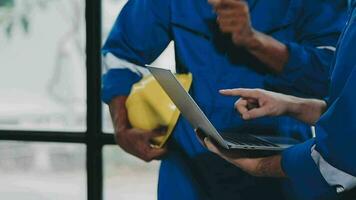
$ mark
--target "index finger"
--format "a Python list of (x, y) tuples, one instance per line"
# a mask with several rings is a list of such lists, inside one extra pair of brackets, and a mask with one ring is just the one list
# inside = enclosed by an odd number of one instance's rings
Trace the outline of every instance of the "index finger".
[(246, 98), (253, 98), (258, 99), (260, 96), (260, 92), (256, 89), (245, 89), (240, 88), (236, 89), (230, 89), (220, 90), (219, 92), (224, 95), (231, 96), (240, 96)]

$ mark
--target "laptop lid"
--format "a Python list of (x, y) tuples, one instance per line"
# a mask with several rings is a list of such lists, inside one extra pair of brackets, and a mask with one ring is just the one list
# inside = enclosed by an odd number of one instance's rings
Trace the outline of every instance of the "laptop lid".
[(194, 129), (201, 129), (206, 134), (217, 142), (223, 147), (228, 148), (228, 145), (222, 137), (208, 119), (190, 95), (184, 89), (170, 70), (163, 69), (147, 65), (147, 67), (163, 89), (175, 104), (185, 118), (190, 122)]

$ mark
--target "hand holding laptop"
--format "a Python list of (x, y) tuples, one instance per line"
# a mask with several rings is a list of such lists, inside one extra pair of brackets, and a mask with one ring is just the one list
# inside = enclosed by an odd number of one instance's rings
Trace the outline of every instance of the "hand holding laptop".
[[(259, 89), (233, 89), (231, 90), (221, 90), (220, 93), (224, 95), (233, 96), (240, 96), (240, 99), (235, 104), (235, 109), (241, 113), (243, 119), (248, 120), (266, 116), (271, 116), (290, 115), (307, 123), (312, 124), (316, 122), (324, 111), (326, 107), (326, 105), (324, 101), (313, 99), (303, 99), (291, 96), (268, 91)], [(281, 155), (275, 155), (267, 157), (253, 158), (246, 156), (242, 153), (237, 151), (228, 151), (221, 148), (207, 137), (203, 138), (203, 145), (207, 147), (211, 151), (250, 174), (255, 176), (268, 177), (286, 177), (286, 176), (281, 167)]]
[(202, 133), (207, 137), (214, 140), (221, 147), (228, 149), (235, 149), (255, 151), (266, 151), (263, 153), (270, 151), (279, 152), (300, 142), (288, 137), (281, 137), (273, 135), (263, 136), (251, 134), (245, 131), (246, 132), (221, 132), (217, 130), (187, 91), (185, 90), (173, 74), (168, 70), (163, 69), (150, 66), (147, 67), (155, 78), (180, 111), (183, 116), (190, 122), (193, 128), (202, 130)]
[[(238, 96), (242, 97), (235, 103), (235, 109), (241, 113), (243, 119), (247, 120), (265, 116), (276, 116), (286, 114), (288, 110), (289, 96), (257, 89), (234, 89), (230, 90), (221, 90), (220, 93), (224, 95), (234, 96)], [(253, 158), (246, 152), (239, 150), (232, 151), (221, 148), (207, 137), (203, 137), (198, 129), (196, 132), (201, 143), (212, 152), (238, 167), (251, 175), (261, 177), (286, 177), (286, 176), (281, 167), (281, 154), (265, 157), (259, 157)]]
[(277, 177), (282, 178), (286, 177), (286, 176), (281, 167), (281, 155), (275, 155), (267, 157), (253, 158), (247, 156), (242, 152), (234, 151), (230, 151), (223, 149), (216, 145), (210, 139), (206, 137), (204, 141), (205, 146), (212, 152), (218, 155), (229, 162), (238, 167), (247, 173), (253, 176), (262, 177)]
[[(215, 128), (206, 115), (202, 111), (191, 96), (183, 88), (172, 73), (168, 70), (147, 66), (150, 71), (171, 99), (179, 109), (184, 117), (187, 119), (196, 130), (200, 130), (197, 135), (202, 144), (208, 148), (211, 151), (219, 155), (248, 173), (255, 176), (274, 177), (286, 177), (281, 167), (281, 156), (278, 154), (283, 150), (292, 146), (300, 142), (290, 138), (271, 136), (258, 136), (246, 133), (219, 133)], [(277, 153), (277, 155), (255, 158), (245, 156), (246, 151), (253, 152), (272, 152)], [(257, 109), (255, 110), (264, 109), (264, 104), (259, 102), (259, 98), (256, 98), (249, 103), (255, 104), (258, 103), (257, 107), (246, 106), (249, 110)]]

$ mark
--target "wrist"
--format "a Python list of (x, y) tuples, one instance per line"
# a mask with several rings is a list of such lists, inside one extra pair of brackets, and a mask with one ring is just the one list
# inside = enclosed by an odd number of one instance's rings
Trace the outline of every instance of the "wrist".
[(263, 45), (263, 35), (259, 32), (253, 29), (252, 29), (250, 37), (246, 40), (245, 48), (249, 51), (258, 51)]
[(325, 111), (326, 107), (326, 102), (321, 100), (313, 99), (305, 99), (294, 97), (292, 97), (293, 99), (288, 109), (288, 114), (292, 117), (300, 120), (306, 123), (311, 124), (315, 124), (316, 122)]
[(245, 44), (246, 49), (250, 53), (263, 63), (271, 72), (279, 74), (283, 72), (284, 67), (288, 61), (289, 57), (289, 54), (287, 46), (279, 41), (270, 36), (260, 32), (253, 30), (250, 37)]
[(283, 114), (293, 117), (299, 116), (301, 111), (302, 112), (304, 108), (303, 108), (305, 104), (304, 99), (303, 99), (293, 96), (286, 95), (285, 106), (285, 112)]

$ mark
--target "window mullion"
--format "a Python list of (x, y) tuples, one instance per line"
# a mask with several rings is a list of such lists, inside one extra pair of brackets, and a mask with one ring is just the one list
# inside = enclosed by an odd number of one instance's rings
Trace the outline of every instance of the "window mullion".
[(86, 19), (86, 51), (87, 57), (86, 61), (87, 71), (87, 159), (87, 190), (88, 200), (102, 200), (103, 196), (103, 181), (102, 158), (102, 152), (101, 135), (102, 131), (101, 114), (101, 102), (100, 98), (101, 76), (101, 58), (100, 54), (101, 40), (101, 0), (86, 0), (86, 7), (85, 11)]

